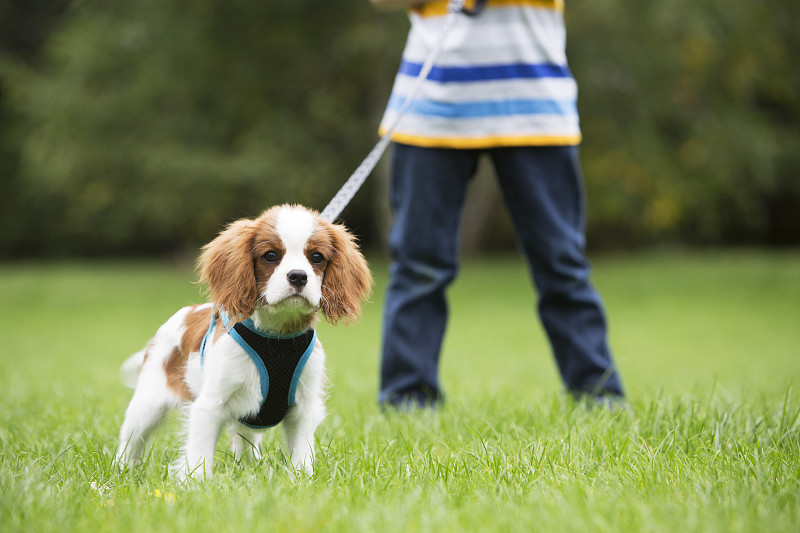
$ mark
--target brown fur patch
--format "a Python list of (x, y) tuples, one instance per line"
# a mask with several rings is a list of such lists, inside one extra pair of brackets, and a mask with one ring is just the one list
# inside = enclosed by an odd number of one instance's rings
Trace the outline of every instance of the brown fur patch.
[(258, 295), (253, 262), (253, 252), (255, 233), (257, 227), (255, 221), (243, 219), (232, 223), (216, 238), (204, 247), (198, 264), (201, 274), (201, 281), (207, 284), (211, 299), (218, 310), (223, 309), (229, 313), (232, 320), (241, 320), (253, 313)]
[[(306, 243), (305, 253), (308, 260), (317, 275), (323, 275), (330, 261), (335, 257), (336, 251), (334, 247), (330, 233), (327, 229), (315, 223), (315, 228), (312, 234)], [(324, 259), (322, 262), (315, 264), (312, 260), (313, 253), (321, 253)]]
[(175, 348), (169, 358), (164, 361), (164, 370), (166, 375), (168, 387), (179, 396), (186, 400), (191, 400), (192, 396), (185, 379), (187, 361), (190, 353), (199, 351), (204, 336), (207, 330), (211, 317), (211, 307), (194, 306), (187, 314), (184, 320), (185, 329), (181, 341), (181, 346)]
[(180, 397), (185, 400), (191, 400), (192, 396), (186, 383), (185, 378), (187, 358), (187, 352), (183, 352), (176, 346), (169, 358), (164, 361), (164, 368), (167, 380), (167, 386)]
[(344, 319), (346, 323), (353, 322), (359, 318), (361, 310), (361, 301), (367, 299), (372, 286), (372, 277), (366, 262), (357, 245), (354, 238), (343, 226), (322, 221), (318, 221), (327, 234), (335, 254), (330, 258), (326, 268), (323, 289), (322, 312), (330, 323), (336, 324), (340, 319)]
[(181, 342), (181, 348), (186, 354), (199, 351), (204, 336), (208, 329), (211, 318), (212, 311), (210, 307), (199, 308), (199, 306), (194, 306), (189, 312), (184, 320), (185, 330)]
[[(258, 287), (260, 291), (268, 281), (279, 264), (286, 252), (284, 243), (276, 231), (277, 217), (279, 209), (273, 208), (266, 211), (256, 220), (257, 228), (254, 238), (253, 249), (253, 262), (257, 288)], [(277, 255), (277, 260), (273, 263), (265, 261), (263, 257), (266, 252), (275, 252)]]

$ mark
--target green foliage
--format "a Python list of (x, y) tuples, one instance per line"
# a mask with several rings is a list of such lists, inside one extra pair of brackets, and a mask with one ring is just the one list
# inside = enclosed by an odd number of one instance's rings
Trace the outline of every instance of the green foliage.
[(716, 255), (655, 255), (598, 259), (594, 276), (607, 301), (615, 351), (633, 409), (620, 413), (594, 410), (563, 398), (545, 339), (535, 324), (533, 300), (524, 266), (518, 258), (467, 264), (451, 292), (453, 316), (441, 363), (448, 400), (442, 411), (411, 416), (380, 412), (375, 403), (381, 299), (386, 280), (384, 264), (373, 265), (379, 289), (360, 322), (349, 328), (320, 325), (320, 335), (326, 346), (331, 384), (328, 416), (318, 431), (318, 459), (313, 479), (296, 478), (283, 456), (279, 431), (267, 433), (261, 462), (237, 465), (220, 440), (216, 478), (211, 482), (183, 486), (166, 474), (165, 465), (175, 458), (181, 441), (178, 416), (166, 421), (142, 470), (122, 473), (111, 462), (122, 415), (132, 392), (117, 382), (118, 367), (177, 307), (202, 300), (189, 269), (150, 263), (56, 263), (0, 265), (0, 340), (0, 520), (4, 531), (243, 531), (259, 527), (277, 531), (469, 531), (794, 532), (800, 519), (800, 356), (800, 334), (793, 311), (800, 296), (800, 254), (729, 253)]
[[(0, 199), (0, 252), (5, 254), (156, 253), (185, 248), (207, 240), (226, 222), (287, 200), (321, 208), (371, 148), (399, 59), (408, 24), (402, 13), (379, 14), (364, 0), (331, 3), (319, 0), (222, 1), (14, 0), (0, 7)], [(800, 161), (800, 75), (794, 65), (800, 46), (793, 22), (800, 17), (800, 4), (793, 0), (731, 4), (722, 0), (652, 3), (624, 0), (597, 2), (574, 0), (567, 3), (570, 60), (581, 89), (579, 102), (584, 133), (583, 161), (589, 196), (589, 242), (595, 247), (635, 246), (670, 241), (701, 243), (799, 243), (800, 231), (795, 214), (800, 207), (800, 186), (794, 175)], [(379, 237), (385, 201), (374, 178), (346, 212), (348, 223), (373, 243)], [(491, 242), (511, 241), (494, 235)]]
[(381, 43), (401, 41), (367, 3), (218, 1), (112, 2), (87, 0), (75, 3), (60, 27), (50, 38), (42, 65), (31, 71), (10, 70), (12, 100), (29, 120), (30, 129), (22, 149), (25, 189), (34, 211), (46, 215), (42, 225), (47, 244), (66, 251), (147, 252), (208, 239), (224, 222), (243, 215), (256, 215), (271, 204), (290, 201), (322, 208), (375, 140), (377, 118), (396, 62), (385, 59)]
[(591, 235), (598, 243), (619, 240), (635, 243), (678, 238), (692, 242), (799, 242), (800, 228), (793, 220), (800, 203), (800, 187), (795, 175), (800, 163), (800, 74), (790, 64), (800, 51), (800, 40), (792, 22), (800, 16), (800, 4), (790, 1), (732, 3), (718, 0), (659, 3), (630, 1), (598, 2), (576, 0), (568, 4), (569, 55), (581, 89), (580, 103), (584, 134), (584, 169), (589, 183)]

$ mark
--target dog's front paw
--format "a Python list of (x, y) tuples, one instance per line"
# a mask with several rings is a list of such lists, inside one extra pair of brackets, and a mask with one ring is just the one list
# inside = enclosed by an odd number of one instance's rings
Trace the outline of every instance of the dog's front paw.
[(313, 476), (313, 462), (314, 458), (313, 455), (309, 454), (295, 457), (294, 454), (291, 458), (291, 462), (297, 472), (302, 472), (310, 477)]

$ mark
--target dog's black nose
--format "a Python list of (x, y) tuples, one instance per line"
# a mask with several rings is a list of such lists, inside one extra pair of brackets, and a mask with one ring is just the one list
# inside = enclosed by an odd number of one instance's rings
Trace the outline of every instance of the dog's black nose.
[(303, 287), (307, 284), (308, 278), (307, 273), (302, 270), (292, 270), (287, 275), (289, 282), (292, 286), (299, 288)]

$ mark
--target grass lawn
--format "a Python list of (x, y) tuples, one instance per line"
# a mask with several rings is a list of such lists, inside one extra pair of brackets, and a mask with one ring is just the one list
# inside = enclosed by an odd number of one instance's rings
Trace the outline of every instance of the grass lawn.
[(348, 328), (323, 325), (318, 330), (328, 352), (331, 386), (328, 417), (318, 431), (318, 458), (314, 478), (298, 478), (286, 466), (277, 432), (266, 437), (261, 463), (237, 465), (220, 440), (215, 480), (181, 487), (164, 470), (180, 446), (178, 418), (171, 418), (156, 438), (145, 467), (135, 472), (119, 472), (111, 462), (123, 413), (132, 393), (118, 382), (118, 367), (126, 356), (142, 347), (160, 324), (181, 305), (203, 301), (190, 268), (150, 262), (0, 264), (0, 531), (308, 531), (325, 530), (379, 532), (432, 531), (800, 531), (800, 252), (661, 253), (596, 258), (594, 280), (604, 296), (611, 325), (611, 342), (632, 406), (622, 414), (593, 410), (565, 399), (545, 338), (534, 314), (534, 296), (523, 263), (515, 257), (466, 262), (450, 294), (452, 314), (440, 368), (448, 402), (438, 413), (382, 414), (375, 403), (385, 263), (372, 264), (378, 286), (361, 322)]

